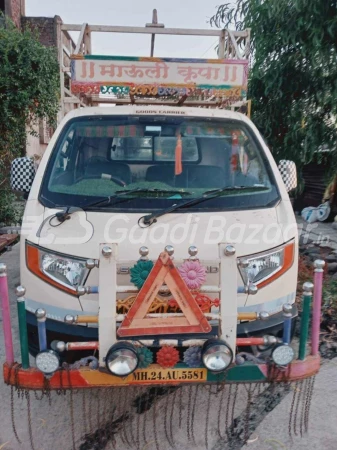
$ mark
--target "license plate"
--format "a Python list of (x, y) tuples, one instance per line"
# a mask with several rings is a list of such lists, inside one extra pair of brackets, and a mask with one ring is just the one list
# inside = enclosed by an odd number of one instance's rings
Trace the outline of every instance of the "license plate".
[(202, 368), (192, 369), (188, 369), (182, 368), (172, 369), (152, 368), (148, 370), (139, 370), (135, 371), (132, 375), (133, 379), (132, 379), (131, 383), (155, 383), (194, 382), (205, 382), (207, 379), (207, 370)]
[(126, 377), (117, 377), (105, 372), (92, 370), (88, 368), (81, 368), (81, 375), (87, 382), (90, 386), (115, 386), (141, 384), (144, 385), (159, 384), (178, 384), (187, 382), (188, 383), (199, 383), (206, 382), (210, 375), (205, 368), (186, 368), (180, 367), (169, 369), (163, 369), (157, 364), (145, 369), (139, 369)]

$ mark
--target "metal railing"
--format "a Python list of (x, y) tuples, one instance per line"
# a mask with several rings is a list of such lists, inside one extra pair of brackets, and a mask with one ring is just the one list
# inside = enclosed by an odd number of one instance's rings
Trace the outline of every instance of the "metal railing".
[[(87, 23), (79, 24), (58, 24), (58, 49), (60, 68), (61, 106), (58, 118), (60, 122), (70, 109), (88, 106), (96, 106), (102, 103), (107, 103), (120, 105), (125, 104), (135, 104), (143, 105), (164, 104), (170, 106), (192, 106), (217, 107), (220, 102), (212, 98), (205, 100), (179, 99), (175, 101), (171, 99), (164, 100), (152, 99), (134, 99), (129, 97), (107, 96), (84, 94), (75, 94), (71, 92), (71, 74), (70, 59), (71, 53), (75, 55), (92, 55), (92, 33), (113, 33), (144, 34), (151, 35), (150, 56), (154, 55), (155, 35), (214, 37), (218, 37), (218, 46), (217, 51), (219, 59), (234, 59), (241, 60), (249, 58), (250, 48), (250, 30), (236, 31), (225, 29), (205, 29), (165, 28), (165, 24), (158, 24), (157, 13), (154, 9), (152, 22), (142, 27), (126, 26), (92, 25)], [(249, 115), (250, 103), (245, 100), (231, 105), (232, 110), (245, 108), (245, 112)], [(76, 44), (70, 38), (70, 32), (80, 32)], [(70, 47), (64, 45), (65, 40), (71, 42)]]

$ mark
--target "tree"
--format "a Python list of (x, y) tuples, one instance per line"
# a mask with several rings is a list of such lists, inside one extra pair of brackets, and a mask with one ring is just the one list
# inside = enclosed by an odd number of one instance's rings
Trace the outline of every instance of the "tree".
[(10, 163), (14, 158), (25, 154), (27, 132), (34, 135), (34, 125), (37, 125), (40, 119), (47, 119), (50, 124), (55, 121), (59, 107), (59, 69), (56, 50), (51, 48), (47, 48), (40, 44), (37, 34), (27, 29), (22, 32), (16, 28), (12, 22), (6, 19), (4, 26), (0, 27), (0, 221), (8, 222), (15, 219), (15, 212), (12, 206), (13, 202), (13, 197), (10, 192), (9, 183), (9, 177)]
[(337, 109), (337, 0), (237, 0), (236, 4), (227, 3), (219, 7), (216, 13), (211, 19), (211, 25), (219, 27), (235, 27), (239, 30), (251, 28), (252, 65), (249, 78), (248, 94), (252, 101), (253, 120), (264, 135), (276, 159), (286, 158), (293, 160), (299, 165), (309, 162), (316, 151), (324, 146), (335, 152), (337, 133), (336, 123)]

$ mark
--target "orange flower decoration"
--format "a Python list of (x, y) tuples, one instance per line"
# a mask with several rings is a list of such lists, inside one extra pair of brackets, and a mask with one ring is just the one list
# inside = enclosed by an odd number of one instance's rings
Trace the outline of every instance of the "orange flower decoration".
[(180, 358), (179, 359), (179, 354), (178, 350), (172, 347), (167, 346), (163, 346), (157, 353), (156, 358), (158, 364), (164, 368), (170, 368), (175, 366), (178, 362)]

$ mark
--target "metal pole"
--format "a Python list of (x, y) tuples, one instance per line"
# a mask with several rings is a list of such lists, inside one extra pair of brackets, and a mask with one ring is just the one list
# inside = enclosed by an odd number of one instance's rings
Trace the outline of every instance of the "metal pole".
[[(66, 315), (64, 319), (65, 323), (72, 325), (82, 323), (98, 323), (98, 315), (79, 315), (75, 316), (71, 315)], [(254, 313), (256, 312), (248, 312), (246, 313), (238, 313), (238, 320), (266, 320), (269, 318), (269, 314), (266, 312)], [(182, 317), (185, 315), (182, 313), (150, 313), (145, 316), (147, 318), (153, 318)], [(215, 320), (219, 318), (219, 314), (215, 313), (204, 313), (206, 318)], [(116, 322), (122, 322), (125, 318), (127, 314), (116, 314)]]
[(58, 52), (59, 73), (60, 77), (60, 107), (57, 119), (59, 124), (61, 122), (65, 114), (65, 101), (64, 103), (65, 96), (65, 92), (64, 87), (65, 76), (63, 70), (64, 63), (63, 40), (62, 41), (63, 36), (63, 32), (61, 29), (62, 22), (60, 18), (56, 18), (56, 33)]
[[(99, 342), (95, 341), (85, 342), (71, 342), (65, 343), (59, 340), (57, 344), (58, 351), (62, 351), (67, 350), (67, 351), (80, 350), (99, 350)], [(270, 336), (264, 336), (262, 337), (238, 338), (236, 340), (236, 346), (266, 345), (276, 344), (278, 341), (276, 337)], [(177, 340), (175, 344), (173, 340), (160, 340), (158, 345), (179, 345)], [(152, 345), (154, 341), (150, 340), (143, 341), (138, 341), (148, 345)], [(197, 343), (199, 341), (194, 341)], [(184, 346), (184, 342), (182, 345)]]
[(292, 305), (288, 303), (287, 303), (283, 305), (283, 314), (284, 318), (283, 329), (283, 343), (289, 345), (291, 341), (291, 335), (292, 315)]
[(323, 274), (323, 270), (325, 263), (323, 260), (316, 260), (314, 263), (315, 270), (314, 273), (314, 285), (313, 302), (312, 323), (311, 346), (311, 354), (315, 356), (318, 354), (319, 342), (320, 326), (321, 312), (322, 294)]
[(261, 345), (265, 345), (266, 343), (265, 338), (263, 337), (251, 337), (247, 338), (237, 338), (236, 341), (236, 346), (244, 346)]
[(225, 57), (225, 37), (226, 29), (222, 30), (219, 38), (218, 49), (218, 58), (220, 59), (224, 59)]
[(66, 348), (68, 351), (75, 350), (98, 350), (99, 348), (99, 342), (95, 341), (91, 341), (93, 342), (70, 342), (66, 344)]
[(23, 286), (18, 286), (16, 289), (17, 300), (18, 316), (19, 326), (20, 344), (21, 350), (22, 368), (27, 369), (30, 367), (29, 362), (28, 338), (26, 318), (25, 300), (24, 297), (26, 291)]
[(303, 292), (303, 303), (301, 319), (300, 335), (299, 348), (299, 360), (305, 360), (306, 354), (306, 348), (308, 336), (310, 313), (311, 302), (313, 289), (314, 287), (313, 283), (309, 282), (305, 282), (303, 285), (304, 294)]
[[(164, 24), (158, 24), (158, 20), (157, 11), (155, 8), (153, 11), (152, 22), (145, 25), (145, 28), (150, 28), (154, 29), (159, 28), (164, 28)], [(153, 57), (154, 55), (155, 36), (155, 33), (152, 33), (151, 36), (151, 45), (150, 56)]]
[[(152, 34), (151, 37), (151, 49), (150, 56), (153, 57), (154, 53), (155, 38), (155, 34)], [(158, 24), (157, 11), (156, 9), (153, 10), (153, 14), (152, 23), (153, 25)]]
[(41, 351), (47, 350), (47, 346), (46, 325), (46, 311), (42, 308), (38, 308), (35, 313), (37, 320), (38, 331), (39, 343), (39, 347), (40, 351)]
[[(82, 296), (88, 294), (99, 294), (99, 286), (77, 286), (77, 295)], [(257, 287), (252, 283), (248, 286), (239, 286), (237, 289), (237, 293), (241, 294), (242, 293), (247, 293), (251, 295), (256, 295), (258, 291)], [(117, 293), (125, 293), (136, 294), (140, 291), (138, 288), (130, 286), (117, 286)], [(200, 288), (200, 292), (209, 293), (217, 293), (221, 290), (216, 286), (207, 286), (205, 285)], [(162, 286), (159, 293), (169, 293), (167, 286)]]
[(7, 273), (7, 269), (6, 264), (0, 263), (0, 294), (2, 314), (3, 325), (3, 329), (5, 345), (5, 352), (6, 362), (10, 365), (14, 363), (13, 343), (11, 325), (10, 308), (8, 290)]

